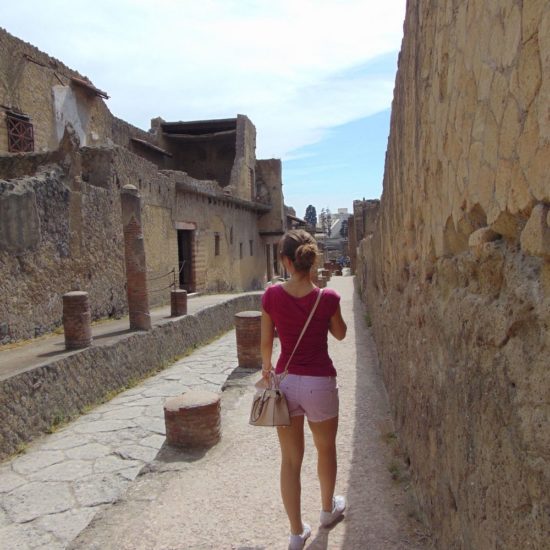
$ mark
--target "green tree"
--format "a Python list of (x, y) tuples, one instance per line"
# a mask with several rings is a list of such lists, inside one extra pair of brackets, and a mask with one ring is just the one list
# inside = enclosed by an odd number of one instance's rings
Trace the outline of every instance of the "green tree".
[(332, 218), (331, 213), (328, 207), (327, 206), (326, 213), (326, 226), (327, 228), (326, 233), (329, 238), (331, 237), (332, 228)]
[(326, 213), (325, 208), (322, 208), (319, 218), (319, 223), (322, 233), (326, 234), (327, 230), (327, 224)]
[(316, 227), (317, 223), (317, 217), (316, 208), (312, 205), (308, 205), (306, 209), (304, 218), (308, 225), (314, 228)]

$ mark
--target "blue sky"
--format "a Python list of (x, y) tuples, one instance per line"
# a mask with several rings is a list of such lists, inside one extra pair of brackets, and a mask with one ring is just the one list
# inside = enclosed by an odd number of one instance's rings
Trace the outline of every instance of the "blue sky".
[(346, 207), (351, 211), (353, 199), (377, 198), (381, 195), (385, 156), (391, 111), (387, 109), (376, 114), (330, 129), (326, 137), (320, 141), (292, 152), (297, 157), (285, 161), (283, 167), (285, 201), (295, 208), (298, 216), (303, 217), (308, 204), (313, 204), (318, 212), (327, 207), (332, 211)]
[(229, 0), (93, 0), (24, 0), (4, 3), (0, 6), (0, 25), (80, 72), (111, 96), (107, 103), (113, 114), (143, 129), (148, 129), (151, 119), (159, 116), (169, 121), (226, 118), (246, 113), (257, 128), (257, 158), (282, 158), (285, 200), (302, 217), (309, 202), (320, 208), (351, 207), (353, 199), (379, 197), (398, 52), (400, 48), (406, 0)]

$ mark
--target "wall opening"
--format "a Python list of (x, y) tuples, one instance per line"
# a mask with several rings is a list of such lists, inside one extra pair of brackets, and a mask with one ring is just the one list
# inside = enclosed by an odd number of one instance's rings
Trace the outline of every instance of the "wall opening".
[(275, 275), (279, 275), (278, 262), (278, 244), (273, 244), (273, 254), (272, 258), (273, 262), (273, 272)]
[(270, 254), (271, 250), (271, 245), (266, 243), (265, 247), (266, 259), (266, 266), (267, 280), (269, 281), (273, 278), (273, 274), (272, 265)]
[(193, 265), (194, 261), (193, 254), (194, 230), (177, 230), (178, 244), (178, 256), (179, 278), (179, 287), (189, 292), (193, 292), (195, 289), (195, 283), (193, 275)]
[(6, 112), (6, 116), (8, 139), (8, 151), (13, 153), (24, 152), (34, 152), (34, 139), (33, 126), (28, 116), (11, 112)]

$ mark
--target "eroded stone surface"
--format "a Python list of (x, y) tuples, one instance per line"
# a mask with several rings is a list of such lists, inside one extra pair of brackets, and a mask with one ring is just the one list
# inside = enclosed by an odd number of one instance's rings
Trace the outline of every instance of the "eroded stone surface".
[(0, 493), (4, 493), (9, 492), (26, 482), (25, 477), (16, 474), (6, 468), (0, 469)]
[(533, 487), (550, 486), (548, 444), (550, 383), (548, 373), (550, 310), (550, 228), (548, 224), (550, 145), (548, 141), (550, 73), (550, 4), (544, 0), (523, 2), (443, 1), (429, 4), (408, 3), (403, 44), (396, 81), (382, 200), (370, 234), (360, 242), (357, 270), (361, 294), (367, 304), (392, 405), (393, 415), (410, 461), (421, 502), (434, 527), (437, 548), (541, 548), (547, 545), (550, 519), (533, 511), (548, 508), (549, 500)]
[(12, 464), (12, 467), (14, 471), (20, 474), (30, 474), (44, 469), (54, 464), (59, 463), (65, 459), (65, 454), (59, 451), (49, 451), (45, 450), (36, 452), (29, 455), (23, 455), (15, 459)]
[(15, 489), (3, 498), (4, 507), (9, 517), (14, 521), (19, 523), (29, 521), (44, 515), (66, 511), (74, 506), (74, 501), (68, 484), (58, 482), (48, 483), (32, 482)]
[(43, 516), (35, 521), (35, 525), (45, 532), (50, 532), (63, 542), (66, 543), (72, 540), (87, 526), (98, 511), (98, 508), (80, 508), (80, 509), (63, 512), (56, 514), (51, 514)]

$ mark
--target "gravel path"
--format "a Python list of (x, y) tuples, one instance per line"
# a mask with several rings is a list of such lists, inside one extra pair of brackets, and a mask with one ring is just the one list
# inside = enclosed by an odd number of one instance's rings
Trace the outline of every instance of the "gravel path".
[[(225, 549), (254, 550), (286, 548), (288, 526), (279, 495), (278, 483), (279, 451), (274, 429), (249, 427), (247, 420), (253, 390), (251, 384), (258, 374), (233, 381), (223, 395), (223, 437), (220, 443), (205, 454), (180, 453), (164, 446), (115, 506), (105, 507), (71, 545), (71, 549), (126, 549), (130, 550)], [(330, 351), (338, 370), (341, 401), (341, 419), (338, 439), (339, 459), (338, 491), (347, 495), (350, 507), (345, 519), (329, 531), (317, 529), (320, 497), (317, 480), (314, 449), (308, 431), (302, 481), (302, 503), (304, 520), (312, 524), (314, 530), (307, 549), (383, 550), (432, 548), (423, 526), (414, 519), (418, 515), (408, 486), (407, 473), (394, 436), (385, 392), (377, 364), (374, 344), (366, 327), (363, 307), (353, 289), (353, 280), (348, 277), (334, 277), (330, 285), (342, 294), (342, 309), (349, 328), (347, 339), (339, 343), (331, 338)], [(190, 374), (208, 351), (208, 346), (191, 355)], [(234, 357), (234, 337), (225, 338), (227, 356)], [(124, 401), (120, 411), (129, 410), (129, 403)]]

